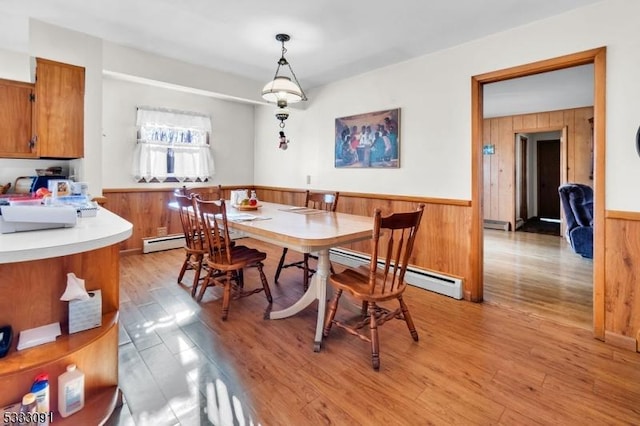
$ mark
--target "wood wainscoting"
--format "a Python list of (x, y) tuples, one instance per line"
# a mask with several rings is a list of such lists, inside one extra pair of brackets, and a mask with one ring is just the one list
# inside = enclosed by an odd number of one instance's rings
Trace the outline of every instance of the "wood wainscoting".
[(605, 261), (606, 268), (605, 281), (605, 341), (613, 345), (631, 350), (638, 351), (638, 341), (640, 341), (640, 277), (638, 273), (640, 262), (640, 212), (609, 211), (605, 215), (606, 230)]
[(566, 128), (566, 141), (562, 142), (561, 163), (564, 167), (565, 171), (561, 181), (580, 183), (593, 186), (591, 153), (592, 133), (590, 120), (594, 116), (593, 107), (579, 108), (483, 119), (483, 144), (494, 144), (495, 154), (483, 156), (483, 218), (509, 223), (511, 231), (515, 230), (517, 215), (515, 204), (516, 194), (516, 161), (515, 136), (519, 133), (536, 133), (554, 131), (560, 133)]
[[(437, 199), (423, 197), (341, 192), (338, 207), (340, 212), (371, 216), (375, 208), (380, 207), (385, 212), (411, 210), (419, 203), (426, 203), (425, 211), (412, 261), (414, 265), (462, 278), (464, 283), (464, 296), (466, 300), (483, 300), (473, 298), (470, 290), (472, 282), (472, 257), (478, 254), (473, 251), (471, 241), (471, 202), (462, 200)], [(610, 344), (632, 350), (640, 338), (640, 283), (637, 272), (640, 259), (640, 213), (606, 211), (606, 242), (604, 263), (606, 267), (605, 340)], [(165, 228), (170, 235), (180, 233), (181, 229), (177, 212), (169, 211), (166, 206), (172, 198), (173, 188), (159, 189), (107, 189), (103, 191), (110, 210), (134, 224), (132, 237), (120, 244), (121, 251), (138, 253), (142, 251), (142, 238), (158, 236), (158, 229)], [(303, 206), (306, 190), (256, 186), (258, 197), (265, 201)], [(351, 245), (351, 249), (363, 252), (369, 252), (367, 241)], [(238, 189), (242, 186), (227, 186), (224, 190)]]
[[(467, 200), (458, 200), (382, 194), (353, 193), (341, 192), (337, 210), (341, 212), (368, 216), (372, 216), (375, 208), (381, 208), (384, 214), (396, 211), (408, 211), (416, 208), (419, 203), (425, 203), (425, 209), (411, 263), (417, 266), (463, 279), (465, 299), (470, 299), (467, 283), (471, 268), (470, 258), (471, 242), (471, 203)], [(173, 196), (173, 188), (155, 189), (134, 189), (106, 189), (102, 192), (106, 198), (108, 209), (134, 224), (132, 236), (121, 244), (121, 251), (142, 252), (142, 238), (154, 237), (165, 231), (169, 234), (178, 234), (182, 232), (177, 212), (170, 211), (167, 207)], [(260, 200), (293, 205), (304, 205), (305, 190), (292, 188), (225, 186), (225, 198), (231, 189), (246, 188), (255, 189)], [(370, 248), (368, 242), (360, 242), (345, 247), (359, 252), (369, 252)]]

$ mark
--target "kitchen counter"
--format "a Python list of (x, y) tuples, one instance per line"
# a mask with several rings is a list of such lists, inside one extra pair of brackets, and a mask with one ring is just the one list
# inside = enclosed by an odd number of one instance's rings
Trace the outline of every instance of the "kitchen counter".
[[(14, 233), (0, 235), (0, 325), (9, 324), (13, 328), (14, 338), (9, 353), (0, 361), (0, 407), (17, 402), (29, 390), (35, 376), (45, 371), (54, 380), (50, 392), (51, 408), (56, 425), (104, 424), (121, 400), (118, 383), (119, 283), (119, 243), (132, 234), (132, 224), (101, 207), (95, 217), (79, 218), (76, 227)], [(66, 289), (67, 275), (71, 271), (84, 280), (87, 290), (101, 291), (102, 320), (100, 326), (72, 334), (68, 333), (69, 303), (58, 300)], [(73, 362), (85, 375), (85, 408), (68, 418), (61, 418), (57, 410), (58, 390), (55, 380)], [(60, 323), (62, 334), (55, 341), (18, 351), (19, 335), (22, 331), (52, 323)]]
[(104, 247), (121, 242), (132, 234), (132, 224), (104, 208), (100, 208), (95, 217), (79, 218), (75, 227), (23, 232), (7, 234), (0, 234), (0, 264), (44, 259), (63, 256), (85, 252)]

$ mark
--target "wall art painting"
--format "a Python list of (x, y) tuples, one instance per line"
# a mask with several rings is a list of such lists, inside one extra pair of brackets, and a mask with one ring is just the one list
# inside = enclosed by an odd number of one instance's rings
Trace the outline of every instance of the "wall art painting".
[(400, 108), (367, 113), (335, 119), (335, 168), (399, 168), (400, 136)]

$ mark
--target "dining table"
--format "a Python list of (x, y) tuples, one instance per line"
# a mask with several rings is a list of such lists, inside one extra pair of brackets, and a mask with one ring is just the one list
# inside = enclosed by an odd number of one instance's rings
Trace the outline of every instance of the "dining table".
[(314, 351), (318, 352), (321, 348), (323, 327), (327, 300), (327, 284), (330, 273), (330, 249), (345, 244), (371, 239), (373, 230), (373, 221), (372, 217), (273, 203), (260, 201), (257, 206), (236, 206), (226, 203), (229, 228), (236, 233), (303, 253), (314, 253), (318, 258), (318, 265), (307, 290), (294, 304), (283, 309), (269, 312), (265, 318), (276, 320), (290, 317), (300, 312), (317, 300), (317, 317), (314, 341)]
[(327, 298), (327, 284), (330, 273), (329, 249), (335, 247), (372, 238), (373, 222), (371, 217), (267, 202), (260, 202), (256, 207), (227, 205), (227, 217), (230, 228), (243, 235), (303, 253), (315, 253), (318, 258), (318, 265), (307, 290), (294, 304), (286, 308), (268, 313), (268, 319), (284, 319), (297, 314), (317, 300), (318, 301), (316, 327), (314, 338), (314, 351), (318, 352), (321, 347), (323, 329)]

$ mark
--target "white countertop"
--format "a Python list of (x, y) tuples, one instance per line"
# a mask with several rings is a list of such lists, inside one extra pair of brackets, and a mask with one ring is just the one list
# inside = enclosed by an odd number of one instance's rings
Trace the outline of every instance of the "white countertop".
[(96, 216), (79, 218), (75, 227), (13, 233), (9, 234), (0, 234), (0, 264), (27, 261), (50, 258), (85, 252), (118, 243), (128, 238), (132, 233), (132, 224), (113, 213), (103, 208), (99, 208)]

